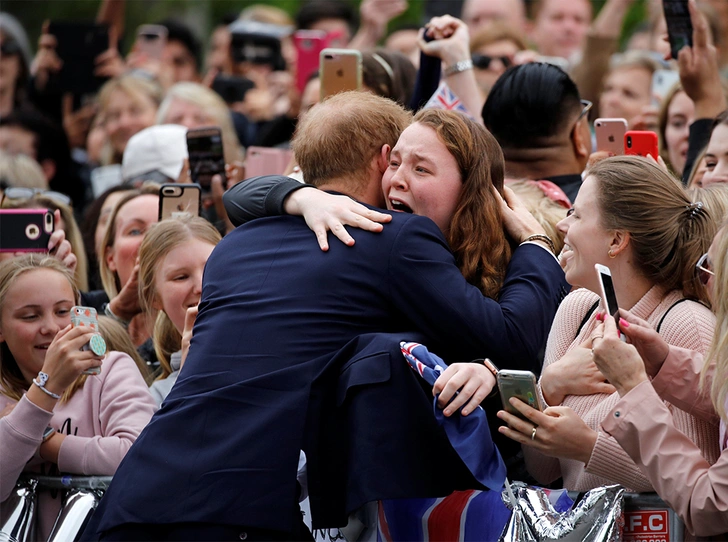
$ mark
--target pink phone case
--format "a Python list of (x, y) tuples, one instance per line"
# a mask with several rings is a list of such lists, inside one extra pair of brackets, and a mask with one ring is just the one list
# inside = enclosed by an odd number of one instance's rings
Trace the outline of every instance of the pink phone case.
[(297, 52), (296, 81), (297, 89), (302, 93), (311, 75), (319, 70), (320, 54), (322, 50), (328, 46), (328, 41), (326, 33), (322, 31), (312, 30), (300, 30), (294, 33), (293, 40)]
[(246, 159), (245, 174), (246, 178), (249, 178), (264, 175), (282, 175), (286, 169), (292, 157), (292, 151), (288, 149), (282, 149), (259, 147), (248, 147)]
[(620, 155), (624, 154), (624, 136), (627, 131), (627, 120), (619, 118), (599, 118), (594, 121), (596, 140), (596, 150), (607, 152), (614, 155)]

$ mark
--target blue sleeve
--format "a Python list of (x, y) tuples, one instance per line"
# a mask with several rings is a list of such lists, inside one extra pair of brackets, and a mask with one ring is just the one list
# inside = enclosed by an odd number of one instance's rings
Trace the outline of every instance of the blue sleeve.
[(415, 112), (419, 111), (427, 102), (437, 89), (440, 83), (441, 63), (440, 59), (421, 53), (420, 56), (420, 65), (417, 74), (413, 95), (410, 104), (410, 108)]
[(448, 363), (490, 357), (497, 366), (513, 369), (526, 369), (540, 373), (540, 354), (545, 346), (549, 330), (559, 304), (569, 290), (563, 272), (554, 257), (540, 247), (528, 244), (517, 248), (512, 257), (498, 301), (485, 297), (478, 288), (467, 283), (457, 267), (453, 256), (438, 229), (428, 220), (413, 219), (406, 222), (394, 243), (389, 264), (390, 295), (396, 307), (419, 325), (418, 329), (433, 341), (427, 342), (432, 351), (445, 358)]
[(286, 198), (293, 192), (301, 188), (311, 186), (297, 181), (288, 177), (271, 175), (251, 178), (237, 184), (228, 190), (223, 197), (224, 206), (231, 222), (236, 227), (250, 220), (263, 217), (281, 215), (285, 214), (283, 206)]

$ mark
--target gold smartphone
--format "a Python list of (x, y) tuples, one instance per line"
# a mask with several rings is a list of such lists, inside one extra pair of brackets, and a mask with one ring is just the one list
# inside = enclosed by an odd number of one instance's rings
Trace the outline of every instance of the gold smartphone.
[(362, 57), (361, 52), (354, 50), (326, 48), (321, 51), (320, 60), (321, 99), (342, 92), (361, 89), (362, 83)]

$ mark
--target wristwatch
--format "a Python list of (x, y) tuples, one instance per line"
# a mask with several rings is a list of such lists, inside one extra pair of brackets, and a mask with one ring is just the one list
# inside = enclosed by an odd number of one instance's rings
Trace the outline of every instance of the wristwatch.
[(488, 397), (491, 397), (499, 393), (499, 389), (497, 384), (498, 378), (498, 369), (492, 361), (487, 358), (483, 358), (483, 364), (493, 375), (496, 381), (496, 384), (491, 392)]
[(56, 431), (54, 428), (49, 425), (45, 429), (43, 433), (42, 439), (42, 443), (45, 443)]

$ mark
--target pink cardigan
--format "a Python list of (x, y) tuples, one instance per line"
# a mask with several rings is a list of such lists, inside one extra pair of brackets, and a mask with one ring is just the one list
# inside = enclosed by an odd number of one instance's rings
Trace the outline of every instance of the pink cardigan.
[[(672, 417), (663, 399), (691, 412), (697, 417), (715, 421), (717, 416), (706, 393), (701, 393), (699, 382), (704, 357), (698, 353), (672, 347), (661, 370), (652, 382), (643, 382), (628, 393), (617, 403), (602, 423), (603, 430), (615, 438), (651, 481), (656, 491), (683, 520), (690, 531), (699, 536), (710, 536), (728, 533), (728, 454), (725, 447), (717, 462), (712, 467), (695, 444), (676, 428)], [(725, 424), (721, 422), (721, 433), (725, 434)]]
[[(524, 445), (524, 453), (528, 470), (540, 483), (547, 484), (562, 476), (565, 488), (576, 491), (585, 491), (600, 486), (617, 483), (635, 492), (655, 491), (649, 481), (615, 440), (600, 429), (600, 424), (619, 400), (617, 392), (611, 395), (599, 394), (584, 396), (569, 395), (561, 405), (571, 407), (590, 428), (598, 432), (597, 441), (587, 465), (579, 461), (547, 457)], [(554, 363), (569, 351), (587, 340), (596, 325), (595, 314), (576, 336), (579, 324), (599, 297), (591, 291), (580, 289), (568, 295), (558, 310), (548, 339), (544, 366)], [(673, 307), (663, 322), (660, 331), (661, 335), (669, 344), (704, 353), (709, 348), (716, 319), (709, 309), (697, 302), (685, 301)], [(697, 444), (707, 461), (712, 464), (716, 461), (719, 453), (717, 424), (694, 417), (675, 406), (669, 405), (675, 426)], [(666, 293), (656, 286), (651, 289), (632, 307), (631, 312), (656, 327), (669, 308), (683, 296), (678, 290)]]
[[(100, 375), (88, 377), (82, 388), (75, 393), (67, 403), (58, 403), (52, 413), (43, 410), (23, 396), (11, 413), (0, 420), (0, 501), (5, 501), (11, 493), (18, 477), (24, 471), (55, 475), (60, 472), (87, 475), (113, 475), (124, 456), (154, 413), (156, 406), (137, 367), (128, 355), (118, 352), (111, 352), (105, 357)], [(44, 541), (49, 535), (60, 507), (60, 498), (56, 492), (41, 491), (39, 495), (38, 534)], [(38, 452), (44, 430), (49, 425), (67, 435), (61, 446), (57, 466), (41, 459)], [(0, 411), (14, 401), (0, 393)]]

